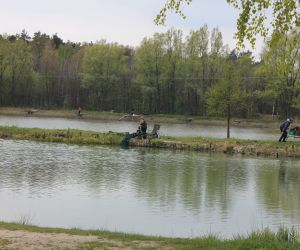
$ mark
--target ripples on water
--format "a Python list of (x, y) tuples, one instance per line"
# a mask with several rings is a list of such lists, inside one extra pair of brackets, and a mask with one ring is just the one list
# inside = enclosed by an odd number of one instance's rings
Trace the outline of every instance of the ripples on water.
[(0, 140), (0, 202), (0, 219), (8, 221), (17, 220), (20, 215), (27, 213), (34, 218), (32, 222), (42, 226), (96, 228), (156, 235), (189, 237), (212, 233), (222, 236), (229, 237), (237, 233), (245, 233), (264, 226), (276, 229), (280, 224), (298, 226), (300, 222), (300, 161), (257, 158), (227, 157), (221, 154), (203, 154), (192, 152), (175, 152), (168, 150), (126, 149), (115, 147), (95, 147), (7, 140)]

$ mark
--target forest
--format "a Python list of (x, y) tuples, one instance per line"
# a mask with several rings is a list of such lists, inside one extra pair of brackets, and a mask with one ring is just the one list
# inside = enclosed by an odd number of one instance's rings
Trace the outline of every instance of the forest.
[(217, 116), (254, 117), (260, 114), (278, 114), (283, 117), (299, 115), (300, 102), (299, 98), (300, 90), (300, 29), (294, 29), (287, 34), (275, 33), (266, 41), (259, 61), (255, 60), (250, 51), (240, 52), (231, 49), (224, 43), (222, 34), (218, 28), (210, 29), (205, 25), (196, 30), (192, 30), (186, 37), (181, 30), (171, 29), (163, 33), (156, 33), (152, 37), (144, 38), (136, 48), (115, 43), (109, 43), (104, 40), (93, 43), (76, 43), (64, 40), (56, 35), (48, 35), (37, 31), (31, 38), (25, 30), (18, 34), (12, 35), (0, 35), (0, 106), (31, 107), (50, 109), (72, 109), (80, 107), (87, 110), (129, 112), (133, 109), (136, 113), (153, 114), (177, 114), (207, 116)]

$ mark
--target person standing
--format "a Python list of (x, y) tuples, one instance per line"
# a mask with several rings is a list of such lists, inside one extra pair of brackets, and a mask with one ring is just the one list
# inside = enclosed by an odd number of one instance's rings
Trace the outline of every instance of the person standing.
[(293, 119), (289, 118), (287, 120), (283, 122), (280, 126), (281, 135), (279, 139), (279, 142), (286, 142), (287, 135), (288, 135), (287, 131), (290, 125), (293, 121)]
[(142, 118), (141, 119), (139, 128), (141, 132), (141, 136), (142, 135), (145, 140), (147, 136), (147, 125), (146, 121)]

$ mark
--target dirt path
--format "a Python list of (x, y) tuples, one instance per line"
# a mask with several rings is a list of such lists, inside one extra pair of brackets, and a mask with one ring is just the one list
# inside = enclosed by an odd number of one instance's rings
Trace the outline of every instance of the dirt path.
[(77, 235), (73, 235), (62, 233), (41, 233), (18, 230), (14, 231), (4, 229), (0, 229), (0, 249), (34, 250), (63, 249), (131, 249), (171, 249), (160, 246), (158, 243), (150, 241), (122, 241), (111, 239), (107, 239), (92, 235), (88, 236)]

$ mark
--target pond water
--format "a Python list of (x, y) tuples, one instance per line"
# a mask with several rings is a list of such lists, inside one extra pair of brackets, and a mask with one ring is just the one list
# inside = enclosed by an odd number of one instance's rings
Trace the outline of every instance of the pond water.
[(176, 237), (195, 237), (212, 233), (221, 237), (229, 238), (237, 234), (242, 234), (265, 227), (275, 230), (281, 225), (289, 227), (294, 226), (299, 229), (300, 223), (300, 161), (289, 159), (250, 158), (237, 156), (231, 157), (221, 154), (207, 154), (192, 152), (177, 152), (169, 150), (129, 149), (98, 146), (93, 147), (50, 143), (43, 143), (24, 141), (0, 140), (0, 202), (0, 220), (7, 221), (28, 222), (41, 226), (93, 229), (104, 229), (123, 232)]
[[(77, 119), (55, 118), (28, 117), (16, 116), (6, 116), (0, 115), (0, 125), (17, 126), (21, 127), (34, 128), (61, 129), (66, 129), (68, 128), (73, 129), (88, 130), (102, 132), (106, 132), (110, 131), (117, 132), (135, 132), (138, 126), (138, 122), (126, 121), (115, 121), (97, 120)], [(220, 138), (226, 138), (226, 127), (206, 125), (199, 125), (191, 123), (187, 123), (185, 124), (161, 124), (160, 134), (168, 136), (182, 136), (189, 137), (198, 136)], [(245, 139), (268, 140), (276, 140), (279, 138), (279, 134), (277, 130), (264, 129), (260, 128), (247, 128), (231, 127), (231, 137)], [(148, 129), (152, 131), (153, 125), (150, 121), (148, 124)]]

